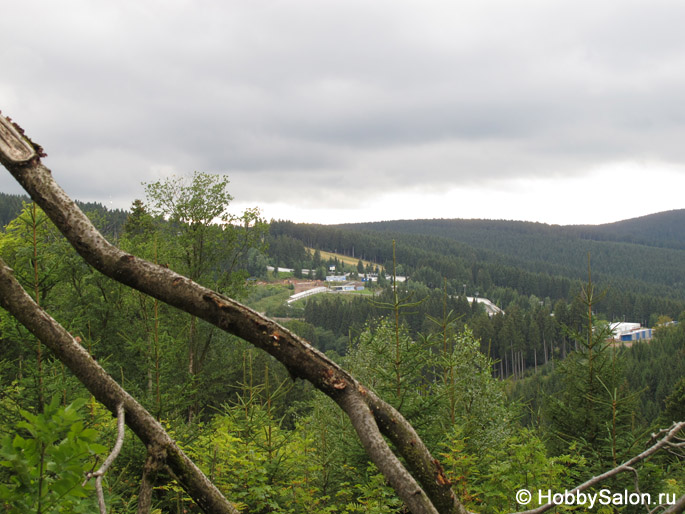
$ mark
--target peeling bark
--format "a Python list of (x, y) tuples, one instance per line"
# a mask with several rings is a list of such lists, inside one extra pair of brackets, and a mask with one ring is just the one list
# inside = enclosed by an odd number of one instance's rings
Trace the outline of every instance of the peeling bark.
[(412, 475), (422, 484), (426, 492), (439, 512), (452, 512), (460, 514), (468, 514), (467, 510), (459, 501), (451, 489), (451, 485), (439, 461), (433, 458), (423, 442), (409, 422), (391, 406), (386, 404), (372, 392), (362, 390), (366, 403), (370, 407), (382, 433), (390, 440), (404, 458)]

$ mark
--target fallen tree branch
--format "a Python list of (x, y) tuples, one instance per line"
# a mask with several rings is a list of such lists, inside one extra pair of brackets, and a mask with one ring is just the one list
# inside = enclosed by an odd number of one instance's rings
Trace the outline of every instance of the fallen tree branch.
[(120, 452), (123, 445), (125, 433), (125, 412), (123, 402), (117, 406), (117, 437), (115, 445), (110, 454), (99, 469), (97, 471), (87, 473), (86, 478), (83, 484), (84, 486), (91, 478), (96, 477), (96, 489), (98, 497), (98, 503), (101, 514), (107, 514), (107, 510), (104, 497), (104, 493), (102, 485), (102, 481), (105, 474)]
[(394, 490), (404, 492), (401, 497), (412, 512), (416, 513), (421, 512), (437, 514), (439, 510), (435, 508), (426, 494), (389, 448), (382, 436), (368, 406), (359, 395), (349, 394), (338, 397), (337, 401), (340, 406), (348, 415), (366, 451), (378, 468), (383, 470), (384, 475)]
[[(371, 458), (393, 487), (399, 496), (415, 514), (434, 512), (462, 514), (466, 512), (453, 493), (438, 461), (434, 459), (410, 425), (395, 409), (366, 390), (348, 373), (300, 337), (236, 301), (208, 289), (172, 271), (129, 254), (110, 244), (95, 228), (89, 220), (53, 179), (50, 170), (41, 163), (42, 148), (22, 136), (22, 141), (35, 149), (34, 154), (19, 161), (6, 154), (0, 145), (0, 160), (31, 197), (43, 210), (86, 262), (107, 276), (200, 318), (261, 348), (285, 365), (291, 375), (307, 380), (338, 403), (348, 415), (367, 450), (372, 449)], [(388, 435), (419, 481), (419, 485), (396, 457), (388, 458), (392, 451), (380, 434)], [(24, 133), (21, 129), (13, 125), (15, 134)], [(417, 498), (430, 498), (427, 504)]]
[[(676, 434), (685, 428), (685, 421), (674, 423), (670, 428), (660, 431), (659, 434), (665, 434), (662, 438), (646, 450), (614, 468), (594, 477), (568, 492), (571, 495), (584, 491), (592, 487), (609, 478), (624, 472), (636, 472), (633, 466), (662, 449), (669, 447)], [(556, 505), (550, 502), (535, 509), (520, 512), (515, 514), (538, 514), (554, 508)], [(677, 503), (684, 502), (682, 497)], [(682, 512), (669, 510), (665, 512)]]
[(23, 289), (14, 277), (10, 268), (0, 258), (0, 306), (10, 313), (53, 352), (74, 374), (96, 399), (114, 413), (123, 405), (126, 423), (146, 445), (158, 445), (164, 449), (167, 455), (166, 463), (178, 478), (179, 484), (205, 512), (228, 514), (234, 514), (238, 512), (175, 443), (152, 415), (148, 412), (117, 383), (60, 324), (43, 311)]
[(459, 501), (450, 489), (451, 485), (439, 461), (433, 458), (423, 442), (410, 423), (395, 409), (381, 400), (374, 392), (361, 389), (363, 397), (372, 412), (381, 432), (393, 443), (405, 460), (410, 472), (423, 486), (427, 494), (433, 501), (439, 512), (452, 512), (460, 514), (468, 514), (469, 512)]
[(668, 508), (661, 513), (663, 514), (675, 514), (682, 513), (685, 509), (685, 495), (682, 495), (676, 503)]

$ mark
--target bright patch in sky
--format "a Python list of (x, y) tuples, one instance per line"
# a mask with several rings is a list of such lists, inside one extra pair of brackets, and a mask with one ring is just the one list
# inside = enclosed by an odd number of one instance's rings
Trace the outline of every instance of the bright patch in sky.
[(602, 224), (683, 207), (682, 193), (685, 189), (685, 170), (665, 165), (650, 167), (636, 163), (614, 163), (580, 176), (528, 179), (505, 179), (488, 187), (475, 186), (451, 189), (443, 192), (427, 191), (378, 191), (374, 197), (366, 199), (362, 205), (358, 205), (352, 191), (350, 199), (354, 207), (346, 208), (315, 208), (301, 205), (296, 198), (294, 202), (268, 204), (262, 210), (267, 219), (288, 219), (299, 222), (331, 224), (399, 219), (465, 218), (523, 220), (563, 225), (574, 224)]
[[(173, 174), (191, 176), (194, 171), (227, 173), (236, 208), (259, 205), (267, 218), (326, 223), (405, 218), (479, 218), (527, 220), (561, 224), (602, 223), (685, 207), (680, 193), (685, 189), (685, 40), (682, 27), (685, 5), (681, 0), (624, 1), (536, 0), (431, 1), (297, 0), (286, 2), (120, 0), (116, 2), (22, 0), (5, 4), (0, 17), (0, 110), (18, 122), (49, 155), (45, 162), (64, 189), (74, 198), (126, 209), (144, 193), (140, 182), (152, 182)], [(8, 173), (0, 173), (0, 192), (21, 192)]]

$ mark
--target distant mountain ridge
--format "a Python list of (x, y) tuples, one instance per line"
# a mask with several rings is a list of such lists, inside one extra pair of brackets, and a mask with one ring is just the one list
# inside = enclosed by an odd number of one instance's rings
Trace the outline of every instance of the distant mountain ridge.
[(685, 209), (677, 209), (601, 225), (586, 225), (568, 226), (569, 230), (577, 231), (578, 235), (583, 238), (619, 241), (650, 246), (680, 249), (685, 249)]
[(479, 219), (418, 219), (344, 224), (336, 225), (341, 228), (351, 228), (386, 232), (391, 231), (430, 234), (470, 243), (475, 233), (503, 231), (525, 235), (533, 234), (557, 237), (619, 242), (664, 248), (685, 249), (685, 208), (652, 214), (611, 223), (596, 225), (553, 225), (537, 222)]
[(582, 225), (563, 226), (519, 221), (463, 219), (403, 220), (338, 225), (330, 229), (382, 235), (386, 238), (393, 238), (427, 246), (432, 245), (427, 238), (442, 239), (466, 246), (478, 253), (477, 262), (497, 262), (532, 272), (578, 279), (587, 276), (589, 256), (594, 275), (616, 288), (630, 285), (632, 289), (650, 289), (653, 293), (684, 299), (685, 281), (685, 209), (665, 212), (598, 226)]

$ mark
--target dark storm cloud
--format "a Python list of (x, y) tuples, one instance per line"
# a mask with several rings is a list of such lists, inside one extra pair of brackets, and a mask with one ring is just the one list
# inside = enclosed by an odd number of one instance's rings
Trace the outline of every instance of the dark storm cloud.
[[(75, 197), (127, 204), (142, 193), (140, 182), (197, 169), (227, 172), (236, 188), (235, 196), (249, 202), (271, 201), (286, 193), (331, 199), (330, 188), (335, 184), (337, 198), (361, 183), (389, 189), (445, 189), (465, 184), (494, 182), (505, 177), (587, 173), (589, 167), (620, 160), (645, 159), (681, 164), (685, 157), (681, 139), (685, 110), (685, 42), (680, 25), (685, 7), (677, 1), (375, 2), (313, 2), (124, 1), (115, 3), (72, 1), (56, 3), (26, 0), (6, 9), (0, 21), (0, 109), (17, 119), (48, 151), (50, 165), (67, 191)], [(9, 179), (2, 175), (0, 189), (9, 189)]]

